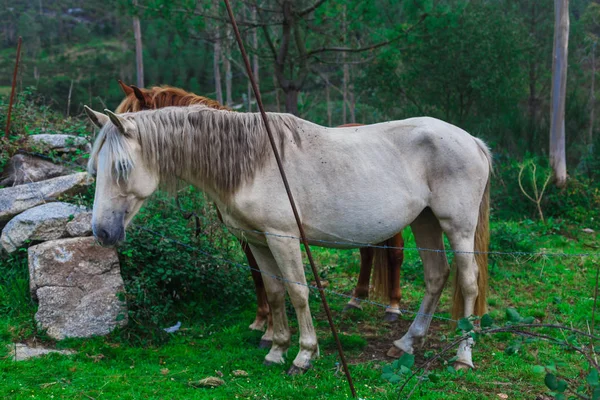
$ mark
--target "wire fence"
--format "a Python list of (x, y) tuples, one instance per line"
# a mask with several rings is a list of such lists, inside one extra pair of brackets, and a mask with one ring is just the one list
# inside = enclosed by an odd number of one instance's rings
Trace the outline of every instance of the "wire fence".
[[(288, 280), (280, 276), (271, 274), (233, 260), (215, 254), (219, 251), (211, 247), (210, 251), (169, 236), (138, 223), (132, 223), (133, 228), (145, 232), (163, 240), (209, 258), (219, 264), (225, 264), (241, 270), (255, 271), (266, 277), (277, 279), (287, 284), (305, 286), (314, 293), (318, 292), (318, 287), (306, 283)], [(439, 253), (458, 253), (450, 249), (434, 249), (404, 246), (398, 247), (379, 244), (363, 243), (351, 240), (308, 240), (312, 244), (337, 247), (346, 247), (350, 248), (365, 247), (384, 249), (395, 249), (405, 251), (429, 251)], [(416, 316), (420, 315), (447, 322), (458, 322), (458, 321), (439, 314), (427, 314), (404, 308), (394, 308), (387, 304), (368, 299), (360, 299), (348, 294), (327, 288), (323, 290), (329, 295), (348, 300), (355, 300), (359, 302), (388, 310), (396, 310), (402, 314), (412, 315)], [(577, 253), (536, 251), (489, 251), (485, 253), (491, 256), (505, 257), (509, 256), (516, 257), (565, 258), (577, 258), (598, 257), (598, 252)], [(247, 233), (277, 237), (300, 241), (300, 237), (293, 235), (285, 235), (277, 233), (241, 229), (223, 224), (228, 230), (242, 234)], [(21, 151), (23, 153), (47, 159), (65, 166), (69, 166), (74, 171), (81, 171), (85, 168), (79, 164), (62, 159), (38, 153)], [(178, 202), (167, 201), (156, 197), (153, 199), (183, 214), (193, 215), (200, 218), (196, 211), (183, 209)], [(46, 198), (41, 192), (37, 194), (41, 201), (54, 201), (54, 199)], [(483, 252), (475, 252), (460, 252), (463, 253), (478, 254)]]
[[(546, 258), (555, 257), (559, 258), (572, 257), (577, 257), (581, 258), (598, 256), (599, 252), (579, 253), (535, 252), (518, 251), (458, 252), (451, 249), (435, 249), (416, 247), (398, 247), (381, 244), (373, 244), (347, 240), (330, 241), (324, 240), (308, 239), (311, 244), (339, 247), (354, 248), (366, 247), (382, 249), (395, 249), (405, 251), (425, 251), (441, 253), (487, 254), (493, 256), (521, 256)], [(163, 234), (140, 224), (134, 222), (132, 226), (139, 230), (144, 231), (156, 237), (210, 258), (216, 262), (228, 265), (240, 269), (259, 272), (261, 275), (280, 280), (285, 283), (303, 286), (307, 287), (314, 292), (319, 290), (316, 286), (300, 282), (288, 280), (281, 276), (268, 273), (246, 264), (242, 264), (236, 261), (213, 255), (218, 252), (215, 248), (210, 252)], [(396, 307), (369, 299), (361, 299), (348, 294), (339, 292), (327, 288), (323, 290), (328, 294), (350, 300), (383, 308), (392, 311), (397, 311), (402, 314), (421, 315), (445, 321), (456, 322), (458, 320), (435, 314), (426, 314), (411, 310)], [(82, 165), (59, 158), (33, 152), (21, 151), (22, 153), (43, 158), (67, 166), (73, 170), (83, 171), (85, 169)], [(293, 235), (286, 235), (270, 232), (242, 229), (223, 224), (228, 230), (284, 238), (301, 241), (300, 237)], [(183, 214), (193, 215), (199, 218), (201, 217), (195, 211), (181, 208), (178, 202), (171, 202), (158, 198), (153, 199)], [(49, 200), (39, 193), (40, 200), (44, 201)]]

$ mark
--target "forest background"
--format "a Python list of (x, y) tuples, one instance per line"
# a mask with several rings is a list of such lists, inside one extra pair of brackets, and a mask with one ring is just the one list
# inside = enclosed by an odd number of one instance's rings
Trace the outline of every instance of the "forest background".
[[(548, 159), (551, 115), (554, 24), (554, 3), (548, 0), (339, 0), (249, 0), (232, 2), (267, 110), (292, 113), (328, 127), (353, 122), (366, 124), (425, 115), (451, 122), (490, 144), (496, 169), (492, 180), (491, 251), (501, 252), (491, 259), (492, 292), (489, 303), (494, 320), (512, 320), (506, 309), (518, 308), (522, 315), (583, 329), (594, 328), (595, 257), (548, 258), (543, 253), (598, 254), (600, 223), (600, 141), (597, 118), (597, 44), (600, 33), (600, 0), (571, 0), (565, 116), (567, 186), (542, 186), (552, 174)], [(260, 335), (246, 330), (254, 309), (248, 273), (224, 267), (222, 259), (245, 263), (238, 245), (215, 218), (214, 210), (201, 194), (189, 188), (180, 197), (183, 208), (201, 214), (199, 226), (162, 202), (149, 201), (135, 222), (189, 246), (183, 247), (133, 228), (119, 254), (129, 309), (129, 326), (107, 338), (57, 344), (81, 350), (74, 360), (16, 366), (0, 350), (0, 379), (4, 398), (26, 390), (45, 399), (49, 394), (96, 397), (102, 394), (138, 398), (171, 391), (189, 399), (191, 382), (213, 371), (244, 368), (252, 378), (219, 389), (224, 397), (294, 398), (304, 394), (312, 398), (327, 398), (344, 384), (330, 372), (293, 380), (255, 363), (265, 355), (254, 346)], [(170, 85), (213, 98), (238, 111), (258, 111), (221, 1), (215, 0), (105, 0), (4, 0), (0, 13), (0, 125), (4, 128), (18, 36), (23, 38), (22, 61), (17, 78), (17, 96), (9, 139), (0, 146), (0, 172), (26, 135), (45, 132), (68, 133), (91, 138), (94, 131), (83, 114), (83, 106), (114, 109), (124, 96), (116, 79), (141, 86)], [(476, 373), (458, 376), (437, 366), (443, 380), (424, 383), (421, 398), (464, 398), (463, 394), (479, 393), (481, 398), (495, 397), (500, 389), (516, 398), (532, 398), (546, 392), (543, 376), (532, 372), (531, 365), (567, 361), (561, 372), (573, 392), (586, 375), (590, 395), (600, 384), (589, 379), (589, 365), (564, 349), (540, 345), (527, 352), (505, 337), (481, 343)], [(377, 345), (388, 347), (408, 325), (411, 315), (406, 315), (394, 329), (382, 324), (372, 307), (357, 316), (341, 315), (346, 297), (332, 298), (333, 308), (354, 365), (353, 372), (362, 389), (379, 398), (397, 398), (397, 388), (382, 384), (380, 359), (366, 360), (364, 354), (386, 355)], [(15, 255), (0, 255), (0, 343), (49, 341), (34, 322), (36, 306), (29, 296), (26, 248)], [(358, 253), (318, 249), (319, 272), (339, 294), (350, 293), (358, 271)], [(418, 253), (407, 251), (402, 273), (404, 307), (416, 310), (424, 285)], [(316, 296), (312, 302), (325, 356), (315, 364), (318, 371), (332, 370), (337, 359)], [(423, 358), (449, 341), (451, 328), (438, 321)], [(167, 336), (162, 328), (182, 320), (184, 328), (177, 336)], [(91, 207), (94, 188), (71, 201)], [(143, 68), (136, 61), (136, 25), (140, 32)], [(448, 298), (443, 297), (439, 311), (442, 319), (447, 315)], [(407, 250), (416, 247), (407, 228)], [(190, 246), (217, 257), (202, 256)], [(200, 358), (194, 345), (203, 348)]]
[[(554, 9), (551, 1), (522, 0), (378, 1), (308, 1), (283, 2), (265, 1), (236, 1), (234, 5), (268, 110), (291, 112), (309, 120), (331, 126), (349, 122), (372, 123), (423, 115), (441, 118), (487, 140), (498, 158), (503, 154), (519, 160), (528, 155), (544, 156), (548, 150)], [(219, 100), (240, 111), (256, 110), (239, 53), (220, 1), (152, 1), (137, 5), (124, 0), (94, 1), (7, 1), (0, 12), (0, 91), (7, 93), (11, 80), (17, 36), (24, 37), (23, 58), (18, 81), (20, 89), (31, 88), (53, 108), (69, 116), (81, 115), (84, 103), (98, 109), (115, 108), (122, 96), (115, 79), (137, 83), (133, 19), (140, 18), (143, 50), (143, 85), (168, 84)], [(600, 4), (592, 0), (572, 0), (566, 106), (567, 157), (570, 174), (589, 167), (595, 136), (595, 51), (600, 25)]]

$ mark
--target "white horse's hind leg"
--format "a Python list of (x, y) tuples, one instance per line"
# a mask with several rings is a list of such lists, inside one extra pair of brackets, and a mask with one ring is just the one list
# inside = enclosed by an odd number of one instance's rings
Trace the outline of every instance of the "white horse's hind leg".
[[(478, 268), (474, 256), (474, 229), (472, 233), (468, 234), (452, 233), (447, 233), (450, 242), (455, 252), (456, 273), (458, 274), (458, 283), (464, 299), (464, 317), (468, 317), (474, 315), (475, 304), (478, 294)], [(474, 342), (473, 338), (469, 338), (460, 343), (457, 354), (457, 359), (455, 365), (456, 369), (465, 367), (475, 368), (472, 359), (472, 349)]]
[(266, 247), (256, 246), (250, 245), (253, 254), (263, 274), (263, 278), (273, 320), (273, 326), (272, 345), (270, 350), (265, 359), (265, 364), (271, 364), (275, 363), (280, 364), (284, 363), (284, 355), (287, 351), (290, 345), (290, 335), (285, 308), (285, 287), (282, 281), (275, 278), (272, 276), (280, 276), (279, 269), (271, 251)]
[[(415, 346), (421, 346), (423, 343), (449, 273), (449, 268), (446, 256), (444, 252), (420, 250), (420, 255), (423, 262), (426, 287), (426, 292), (417, 315), (406, 334), (399, 340), (394, 341), (394, 345), (388, 352), (388, 356), (398, 357), (404, 352), (412, 354)], [(417, 246), (423, 249), (443, 250), (442, 231), (438, 220), (427, 207), (411, 225)]]

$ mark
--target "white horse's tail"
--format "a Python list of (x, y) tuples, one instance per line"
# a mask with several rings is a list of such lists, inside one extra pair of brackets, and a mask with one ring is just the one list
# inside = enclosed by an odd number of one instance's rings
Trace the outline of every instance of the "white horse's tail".
[[(480, 316), (484, 315), (487, 311), (488, 275), (488, 255), (490, 235), (489, 230), (490, 183), (490, 179), (492, 172), (492, 156), (490, 151), (486, 144), (479, 139), (474, 138), (480, 149), (487, 159), (489, 166), (489, 172), (483, 196), (480, 205), (477, 227), (476, 226), (474, 253), (475, 259), (478, 269), (478, 296), (476, 300), (474, 311), (475, 315)], [(454, 288), (452, 312), (452, 318), (456, 320), (464, 317), (464, 299), (458, 283), (458, 269), (456, 269), (454, 276)]]

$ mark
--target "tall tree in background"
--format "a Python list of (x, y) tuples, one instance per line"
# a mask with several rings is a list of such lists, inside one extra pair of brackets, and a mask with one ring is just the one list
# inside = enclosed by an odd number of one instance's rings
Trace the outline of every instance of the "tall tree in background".
[[(303, 89), (308, 75), (313, 72), (316, 65), (323, 63), (323, 59), (333, 54), (354, 54), (371, 51), (385, 46), (397, 41), (426, 18), (426, 13), (421, 14), (417, 20), (412, 26), (397, 24), (401, 27), (393, 33), (395, 37), (386, 40), (376, 39), (368, 34), (366, 25), (362, 26), (361, 36), (367, 37), (369, 43), (355, 47), (345, 45), (346, 38), (350, 34), (345, 17), (343, 19), (343, 26), (339, 26), (340, 14), (348, 12), (347, 4), (329, 16), (326, 12), (316, 15), (325, 6), (326, 0), (316, 0), (311, 4), (305, 4), (288, 0), (283, 0), (272, 5), (267, 9), (257, 7), (259, 20), (257, 23), (262, 29), (267, 46), (271, 53), (274, 71), (278, 83), (285, 95), (286, 112), (298, 115), (298, 95)], [(346, 66), (345, 83), (350, 78)], [(342, 38), (336, 37), (341, 28), (343, 32)], [(348, 61), (343, 56), (342, 65)], [(355, 7), (361, 7), (360, 3), (355, 3)], [(384, 28), (380, 31), (386, 32)], [(344, 103), (348, 100), (346, 96)]]
[[(143, 53), (142, 38), (140, 20), (138, 15), (134, 15), (133, 20), (133, 27), (135, 40), (136, 56), (137, 87), (144, 87), (144, 76), (143, 57)], [(137, 0), (134, 0), (134, 5), (137, 5)]]
[[(216, 22), (213, 28), (216, 32), (213, 47), (213, 67), (216, 99), (219, 103), (223, 104), (223, 94), (221, 82), (220, 64), (221, 60), (221, 39), (220, 35), (219, 22)], [(219, 0), (213, 0), (212, 4), (214, 8), (218, 10), (220, 2)]]
[(569, 24), (569, 13), (568, 0), (555, 0), (555, 23), (553, 57), (552, 90), (550, 136), (550, 163), (554, 173), (555, 183), (558, 187), (565, 187), (567, 178), (566, 167), (565, 132), (565, 107), (567, 72), (568, 48)]

